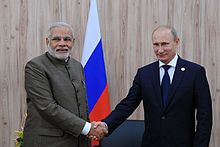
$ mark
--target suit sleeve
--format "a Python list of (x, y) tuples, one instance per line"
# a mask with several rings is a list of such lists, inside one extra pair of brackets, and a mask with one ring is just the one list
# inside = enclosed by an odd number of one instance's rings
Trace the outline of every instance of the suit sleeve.
[(109, 133), (107, 134), (110, 134), (122, 123), (131, 115), (138, 106), (140, 103), (142, 99), (141, 96), (141, 91), (140, 78), (139, 73), (137, 73), (133, 82), (133, 84), (129, 91), (129, 92), (126, 98), (123, 99), (115, 108), (103, 121), (108, 125), (108, 129)]
[(205, 70), (202, 66), (201, 70), (198, 71), (195, 82), (195, 102), (197, 110), (196, 121), (197, 119), (197, 124), (196, 131), (194, 139), (194, 147), (208, 147), (211, 133), (212, 123), (212, 107), (211, 96), (208, 83), (206, 76)]
[(46, 120), (51, 123), (55, 126), (71, 134), (76, 137), (80, 135), (83, 128), (86, 122), (86, 121), (77, 116), (66, 109), (59, 105), (53, 97), (52, 91), (51, 90), (50, 83), (45, 73), (39, 67), (34, 64), (30, 62), (26, 65), (25, 70), (25, 87), (27, 94), (27, 96), (33, 104), (40, 115)]

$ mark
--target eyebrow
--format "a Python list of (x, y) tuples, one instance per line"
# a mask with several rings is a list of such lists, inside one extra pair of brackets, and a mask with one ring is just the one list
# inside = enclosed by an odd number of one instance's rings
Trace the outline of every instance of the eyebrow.
[(158, 44), (165, 45), (170, 43), (168, 42), (162, 42), (158, 43), (156, 42), (152, 44), (155, 45), (160, 45)]

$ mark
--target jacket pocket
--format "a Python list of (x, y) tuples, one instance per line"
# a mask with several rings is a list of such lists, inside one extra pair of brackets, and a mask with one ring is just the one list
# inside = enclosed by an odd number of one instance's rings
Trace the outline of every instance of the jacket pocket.
[(47, 136), (63, 136), (64, 134), (64, 132), (62, 130), (54, 128), (39, 128), (38, 131), (38, 135)]

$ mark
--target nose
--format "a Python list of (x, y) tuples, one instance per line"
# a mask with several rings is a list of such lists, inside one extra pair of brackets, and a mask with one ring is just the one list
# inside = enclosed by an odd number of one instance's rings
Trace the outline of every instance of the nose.
[(160, 44), (158, 47), (158, 52), (161, 53), (165, 50), (163, 48)]
[(66, 43), (63, 38), (58, 42), (59, 47), (60, 46), (66, 46)]

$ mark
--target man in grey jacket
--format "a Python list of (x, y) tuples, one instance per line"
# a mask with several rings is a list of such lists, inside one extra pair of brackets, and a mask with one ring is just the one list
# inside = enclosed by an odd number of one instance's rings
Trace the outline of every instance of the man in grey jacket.
[(83, 69), (80, 63), (74, 59), (70, 57), (70, 52), (74, 44), (73, 30), (70, 25), (63, 22), (56, 22), (49, 28), (46, 43), (49, 51), (35, 58), (28, 62), (25, 68), (25, 87), (27, 94), (27, 116), (24, 129), (24, 146), (27, 147), (90, 147), (90, 141), (86, 136), (95, 136), (98, 138), (103, 131), (106, 133), (106, 129), (101, 127), (94, 129), (93, 127), (93, 123), (89, 123), (88, 109)]

